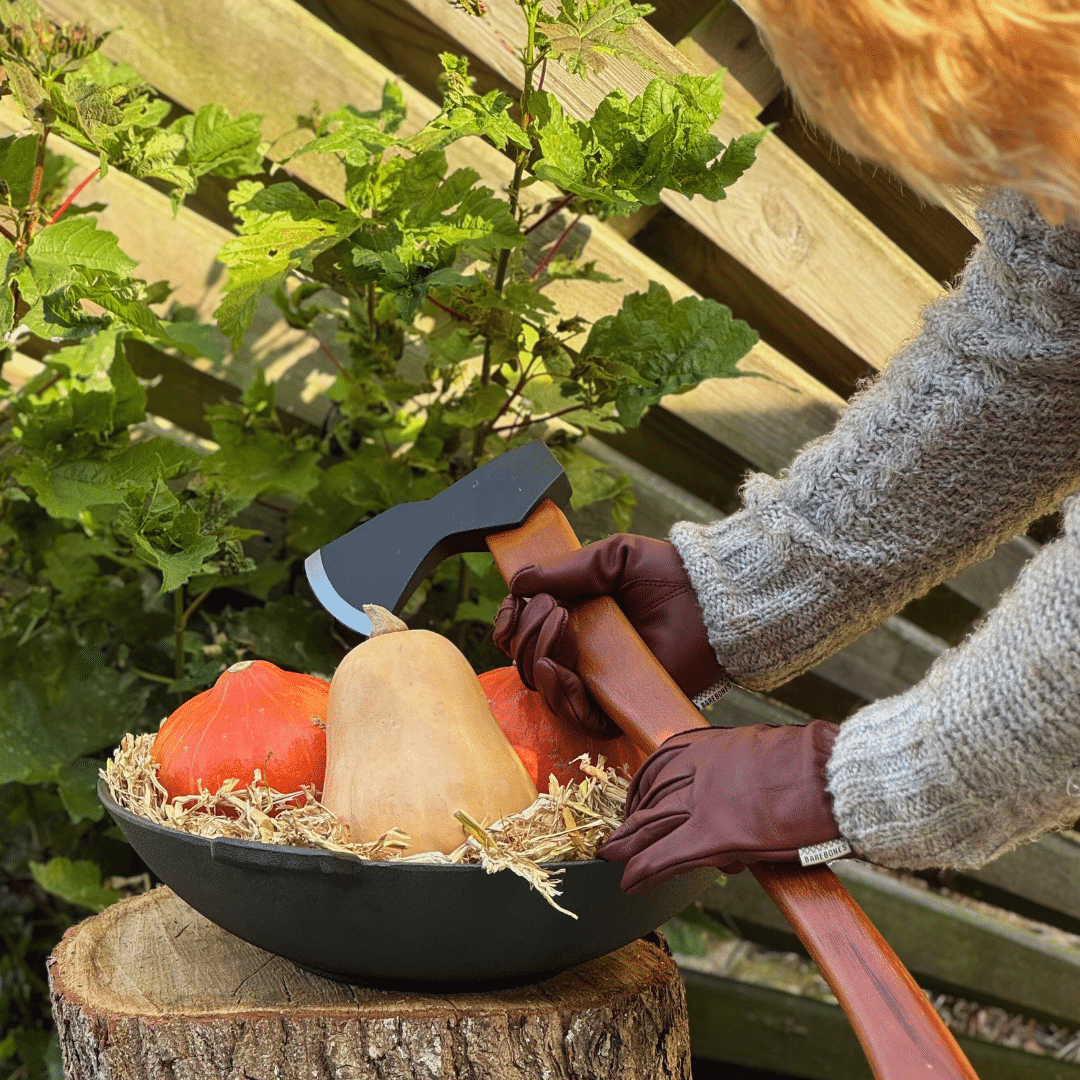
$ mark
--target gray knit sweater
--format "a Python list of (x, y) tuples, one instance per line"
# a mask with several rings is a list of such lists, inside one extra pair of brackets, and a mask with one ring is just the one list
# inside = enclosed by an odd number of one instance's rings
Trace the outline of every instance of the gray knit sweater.
[[(745, 486), (745, 509), (711, 526), (678, 523), (671, 532), (697, 593), (719, 661), (739, 685), (767, 690), (811, 667), (964, 566), (981, 559), (1080, 486), (1080, 229), (1049, 227), (1022, 198), (999, 191), (986, 200), (979, 218), (985, 234), (954, 292), (927, 310), (922, 330), (873, 384), (856, 396), (832, 433), (808, 445), (780, 479), (755, 474)], [(977, 866), (1027, 839), (1080, 818), (1080, 496), (1065, 503), (1065, 536), (1044, 548), (975, 634), (939, 658), (925, 678), (907, 692), (867, 706), (844, 722), (827, 768), (839, 827), (859, 856), (887, 866)]]

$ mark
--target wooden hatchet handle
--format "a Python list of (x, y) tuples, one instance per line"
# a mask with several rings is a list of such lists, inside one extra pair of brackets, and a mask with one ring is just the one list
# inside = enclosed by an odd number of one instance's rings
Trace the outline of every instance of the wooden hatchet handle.
[[(750, 870), (786, 918), (821, 971), (850, 1020), (878, 1080), (912, 1080), (915, 1076), (945, 1080), (979, 1080), (956, 1042), (906, 969), (835, 875), (825, 865), (806, 869), (788, 864), (771, 863)], [(580, 603), (570, 611), (580, 638), (578, 670), (599, 705), (644, 750), (651, 752), (673, 733), (709, 725), (644, 644), (612, 598), (604, 596)], [(522, 567), (581, 547), (561, 509), (549, 500), (542, 504), (521, 528), (488, 537), (488, 545), (506, 582)]]

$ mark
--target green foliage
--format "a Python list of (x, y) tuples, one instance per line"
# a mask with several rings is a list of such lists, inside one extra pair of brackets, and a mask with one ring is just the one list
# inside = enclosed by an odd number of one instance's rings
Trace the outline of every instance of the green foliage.
[(604, 69), (609, 58), (630, 54), (639, 60), (640, 56), (626, 45), (625, 36), (642, 17), (656, 10), (650, 4), (636, 4), (623, 0), (561, 0), (557, 18), (553, 21), (539, 20), (536, 25), (542, 36), (540, 43), (541, 52), (562, 63), (570, 73), (587, 78), (589, 71), (598, 72)]
[[(614, 56), (634, 57), (631, 30), (645, 7), (622, 0), (563, 0), (556, 15), (544, 15), (537, 0), (520, 0), (528, 25), (524, 90), (516, 102), (499, 91), (476, 95), (465, 59), (443, 55), (443, 110), (419, 131), (408, 127), (404, 93), (388, 83), (377, 109), (342, 108), (303, 119), (310, 138), (294, 155), (332, 154), (344, 169), (342, 200), (321, 199), (264, 167), (259, 117), (232, 117), (213, 103), (180, 118), (129, 68), (103, 59), (100, 35), (49, 23), (32, 0), (0, 0), (0, 93), (12, 95), (33, 132), (0, 139), (0, 362), (20, 347), (43, 359), (41, 372), (19, 386), (0, 381), (0, 922), (6, 948), (0, 966), (0, 1067), (43, 1078), (58, 1067), (48, 1028), (43, 958), (66, 926), (120, 897), (141, 867), (102, 811), (94, 789), (103, 758), (126, 732), (146, 731), (240, 658), (260, 656), (284, 667), (329, 675), (353, 641), (313, 600), (302, 574), (302, 558), (370, 516), (403, 501), (428, 499), (488, 460), (532, 438), (544, 438), (571, 477), (574, 508), (603, 502), (617, 530), (631, 526), (630, 484), (580, 449), (582, 435), (633, 427), (650, 405), (710, 377), (730, 377), (756, 335), (712, 300), (672, 300), (660, 285), (628, 297), (592, 325), (548, 296), (557, 281), (613, 282), (569, 243), (578, 216), (628, 213), (672, 190), (717, 200), (752, 161), (760, 132), (724, 145), (709, 133), (723, 102), (719, 79), (656, 78), (637, 99), (615, 90), (586, 120), (567, 117), (552, 94), (535, 89), (542, 64), (560, 62), (584, 79)], [(71, 206), (71, 162), (48, 148), (54, 133), (97, 155), (100, 175), (113, 167), (170, 189), (176, 206), (208, 174), (225, 179), (237, 229), (219, 256), (229, 273), (216, 321), (236, 348), (261, 305), (271, 300), (292, 327), (312, 335), (331, 324), (337, 377), (327, 393), (333, 408), (319, 431), (278, 413), (272, 387), (260, 373), (237, 401), (221, 401), (205, 410), (216, 450), (149, 433), (139, 358), (149, 349), (220, 359), (217, 333), (181, 310), (165, 315), (169, 284), (142, 281), (116, 235), (98, 226), (95, 206)], [(506, 662), (490, 642), (490, 625), (506, 589), (489, 555), (467, 554), (444, 562), (405, 608), (411, 623), (451, 635), (479, 669)], [(449, 169), (445, 148), (461, 138), (483, 138), (513, 157), (514, 178), (503, 191), (483, 186), (475, 169)], [(535, 179), (553, 181), (559, 240), (543, 244), (522, 194)]]

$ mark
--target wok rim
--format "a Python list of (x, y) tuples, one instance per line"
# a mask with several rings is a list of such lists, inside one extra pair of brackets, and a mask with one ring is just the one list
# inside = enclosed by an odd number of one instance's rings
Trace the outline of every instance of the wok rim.
[[(206, 846), (213, 858), (213, 847), (223, 846), (253, 853), (277, 853), (323, 860), (330, 859), (337, 861), (354, 870), (358, 866), (420, 872), (487, 872), (481, 864), (460, 864), (412, 862), (402, 862), (398, 860), (375, 860), (322, 848), (302, 847), (225, 837), (206, 837), (152, 821), (122, 806), (112, 798), (107, 782), (103, 777), (98, 777), (97, 793), (105, 808), (115, 818), (118, 814), (133, 825), (169, 839), (180, 839)], [(554, 870), (567, 870), (572, 868), (612, 864), (607, 860), (593, 858), (568, 861), (545, 862), (537, 864)], [(297, 868), (294, 872), (301, 873), (308, 872)]]

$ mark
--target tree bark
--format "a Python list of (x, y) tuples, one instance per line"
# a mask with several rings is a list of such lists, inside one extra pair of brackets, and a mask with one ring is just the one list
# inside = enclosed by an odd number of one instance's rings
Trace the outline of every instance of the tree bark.
[(644, 939), (539, 984), (485, 993), (420, 994), (343, 985), (317, 976), (224, 932), (163, 887), (121, 902), (69, 930), (48, 961), (52, 999), (67, 1080), (447, 1080), (690, 1080), (690, 1050), (684, 989), (673, 960), (660, 945)]

